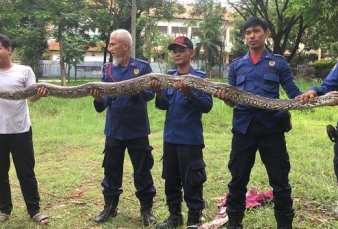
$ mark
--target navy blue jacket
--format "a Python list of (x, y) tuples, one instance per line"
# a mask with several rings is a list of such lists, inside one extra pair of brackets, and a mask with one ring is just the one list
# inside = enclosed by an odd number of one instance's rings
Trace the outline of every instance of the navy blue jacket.
[(316, 91), (318, 95), (323, 95), (331, 91), (337, 91), (338, 89), (338, 64), (337, 62), (331, 71), (326, 77), (323, 82), (321, 86), (314, 86), (309, 88), (309, 90), (314, 90)]
[[(194, 99), (190, 103), (179, 90), (170, 88), (162, 88), (162, 92), (163, 98), (161, 104), (156, 98), (155, 105), (158, 109), (166, 110), (166, 116), (164, 130), (164, 141), (169, 143), (191, 145), (204, 145), (202, 119), (202, 113), (208, 113), (211, 109), (213, 104), (211, 95), (202, 92), (195, 89), (193, 91)], [(188, 73), (203, 78), (208, 78), (207, 74), (201, 71), (197, 71), (191, 67), (190, 68)], [(172, 70), (167, 73), (174, 77), (178, 75), (178, 70)]]
[[(142, 91), (136, 96), (126, 95), (116, 96), (118, 97), (103, 96), (103, 103), (99, 103), (94, 100), (94, 105), (97, 112), (101, 112), (108, 108), (106, 114), (106, 119), (104, 132), (106, 136), (120, 140), (127, 140), (146, 136), (150, 134), (150, 128), (147, 109), (147, 102), (154, 98), (154, 92), (150, 89)], [(138, 77), (153, 72), (148, 62), (131, 57), (128, 65), (124, 68), (120, 66), (109, 63), (105, 64), (103, 71), (102, 82), (118, 82)]]
[[(250, 57), (249, 52), (246, 55), (231, 62), (229, 66), (229, 71), (228, 80), (229, 84), (237, 87), (238, 89), (266, 97), (277, 99), (280, 95), (280, 85), (281, 85), (289, 98), (294, 98), (302, 93), (296, 85), (293, 79), (293, 76), (290, 68), (284, 57), (280, 55), (272, 54), (266, 50), (265, 50), (255, 65)], [(282, 117), (286, 111), (275, 111), (256, 108), (237, 102), (233, 112), (233, 128), (241, 133), (245, 134), (247, 130), (253, 115), (255, 115), (260, 122), (268, 129), (272, 128)]]

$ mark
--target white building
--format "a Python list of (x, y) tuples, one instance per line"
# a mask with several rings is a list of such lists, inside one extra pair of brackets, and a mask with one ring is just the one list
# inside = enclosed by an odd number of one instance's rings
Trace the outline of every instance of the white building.
[[(97, 61), (102, 62), (104, 58), (104, 53), (102, 47), (96, 46), (98, 47), (90, 47), (87, 49), (84, 61), (88, 62), (93, 61)], [(59, 61), (60, 59), (60, 50), (59, 43), (52, 39), (48, 41), (48, 53), (50, 57), (50, 60), (55, 61)], [(109, 54), (107, 54), (107, 59), (109, 59)]]
[[(191, 38), (192, 42), (195, 44), (198, 38), (191, 36), (194, 34), (194, 30), (198, 30), (198, 27), (192, 27), (187, 25), (190, 20), (190, 12), (194, 5), (185, 5), (186, 11), (184, 14), (176, 15), (174, 21), (159, 21), (157, 24), (157, 28), (163, 33), (175, 37), (181, 36), (185, 36)], [(225, 59), (225, 63), (229, 63), (231, 59), (231, 48), (232, 46), (230, 36), (230, 32), (233, 28), (231, 24), (229, 19), (234, 12), (234, 9), (230, 8), (227, 8), (227, 12), (224, 16), (223, 29), (224, 33), (223, 34), (223, 38), (225, 50), (224, 50), (227, 54)]]

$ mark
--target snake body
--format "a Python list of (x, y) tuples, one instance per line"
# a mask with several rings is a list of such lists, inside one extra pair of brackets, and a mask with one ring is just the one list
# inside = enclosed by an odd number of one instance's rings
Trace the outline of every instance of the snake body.
[(158, 73), (151, 73), (142, 76), (127, 80), (113, 83), (99, 82), (91, 82), (76, 86), (63, 87), (48, 83), (37, 83), (22, 90), (14, 91), (10, 91), (0, 90), (0, 98), (11, 100), (20, 100), (28, 98), (36, 94), (38, 88), (45, 87), (48, 91), (50, 96), (61, 98), (81, 98), (89, 95), (91, 90), (95, 89), (99, 91), (104, 95), (111, 96), (119, 96), (134, 91), (141, 91), (149, 88), (150, 81), (155, 79), (161, 83), (161, 87), (166, 88), (174, 88), (175, 82), (179, 81), (183, 82), (188, 86), (208, 94), (212, 94), (219, 90), (225, 90), (231, 99), (245, 104), (251, 106), (263, 109), (272, 110), (294, 110), (307, 109), (324, 106), (331, 106), (335, 104), (338, 99), (338, 94), (332, 94), (320, 96), (316, 98), (314, 103), (303, 103), (297, 99), (276, 99), (268, 98), (244, 91), (240, 90), (234, 86), (224, 83), (213, 82), (193, 75), (183, 75), (174, 77), (170, 75)]

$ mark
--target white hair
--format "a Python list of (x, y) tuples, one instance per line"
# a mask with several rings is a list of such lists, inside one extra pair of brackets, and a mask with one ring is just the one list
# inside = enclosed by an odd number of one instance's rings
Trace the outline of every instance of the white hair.
[(122, 29), (118, 29), (114, 31), (109, 35), (111, 36), (115, 35), (117, 36), (117, 40), (120, 42), (126, 42), (128, 45), (129, 46), (129, 50), (131, 49), (132, 43), (132, 37), (128, 30)]

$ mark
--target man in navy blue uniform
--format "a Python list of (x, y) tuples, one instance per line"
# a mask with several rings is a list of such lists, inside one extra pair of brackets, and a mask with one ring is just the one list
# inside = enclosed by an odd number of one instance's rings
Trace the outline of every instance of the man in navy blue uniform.
[[(147, 226), (156, 223), (156, 219), (152, 212), (153, 198), (156, 193), (151, 172), (154, 160), (151, 152), (152, 148), (149, 144), (149, 139), (150, 129), (147, 110), (147, 102), (154, 98), (154, 92), (150, 89), (142, 91), (134, 91), (129, 94), (123, 95), (117, 97), (103, 96), (96, 90), (90, 92), (94, 98), (94, 106), (97, 112), (101, 112), (107, 109), (106, 116), (106, 120), (104, 132), (106, 136), (103, 165), (104, 171), (104, 177), (101, 184), (103, 188), (103, 194), (105, 203), (103, 211), (99, 215), (94, 218), (94, 222), (99, 223), (107, 221), (108, 219), (116, 216), (118, 203), (120, 194), (123, 192), (122, 188), (123, 167), (125, 152), (127, 148), (134, 169), (133, 173), (134, 183), (136, 190), (136, 196), (139, 200), (141, 206), (140, 210), (144, 225)], [(132, 40), (130, 33), (125, 30), (119, 29), (111, 33), (108, 48), (113, 57), (113, 63), (109, 63), (104, 66), (102, 82), (115, 82), (122, 81), (138, 77), (153, 72), (149, 63), (132, 57), (130, 55)]]
[[(229, 193), (226, 203), (229, 220), (228, 229), (235, 229), (243, 228), (242, 221), (246, 207), (245, 200), (246, 193), (251, 171), (255, 161), (256, 151), (259, 150), (262, 161), (266, 168), (270, 184), (273, 189), (274, 203), (274, 212), (277, 223), (277, 228), (291, 229), (294, 215), (293, 202), (291, 195), (291, 188), (288, 177), (290, 169), (290, 163), (286, 145), (284, 132), (289, 131), (291, 127), (289, 116), (286, 111), (277, 111), (258, 109), (229, 99), (227, 93), (223, 90), (215, 93), (214, 96), (220, 98), (229, 106), (234, 108), (233, 112), (232, 131), (233, 135), (232, 142), (232, 147), (228, 167), (232, 176), (232, 180), (228, 183)], [(289, 98), (294, 98), (302, 94), (294, 82), (292, 73), (284, 57), (270, 53), (265, 46), (265, 41), (269, 35), (268, 24), (263, 18), (253, 17), (245, 22), (244, 27), (244, 34), (249, 50), (244, 56), (233, 61), (229, 66), (230, 67), (228, 79), (229, 84), (233, 85), (242, 90), (266, 97), (275, 99), (279, 98), (279, 89), (281, 84)]]
[[(204, 143), (202, 121), (202, 114), (210, 111), (212, 107), (212, 96), (186, 86), (183, 82), (177, 82), (174, 89), (161, 89), (161, 83), (153, 79), (151, 86), (156, 94), (155, 106), (160, 109), (166, 110), (166, 114), (164, 130), (163, 161), (163, 171), (162, 176), (165, 180), (165, 188), (166, 200), (170, 213), (169, 218), (162, 223), (157, 224), (156, 228), (173, 228), (181, 226), (183, 222), (181, 211), (181, 204), (184, 198), (188, 208), (188, 213), (187, 228), (191, 229), (196, 228), (201, 224), (201, 217), (202, 211), (205, 207), (205, 203), (203, 197), (203, 184), (206, 180), (205, 164), (202, 151), (204, 147)], [(191, 40), (184, 36), (175, 38), (173, 43), (168, 46), (168, 49), (173, 51), (174, 60), (179, 69), (167, 72), (174, 77), (181, 75), (190, 74), (204, 78), (208, 77), (206, 73), (196, 70), (191, 66), (190, 62), (195, 53)]]
[[(314, 98), (317, 96), (324, 95), (333, 91), (338, 91), (338, 63), (336, 63), (331, 71), (326, 77), (321, 85), (322, 86), (314, 86), (310, 87), (308, 91), (301, 96), (301, 100), (304, 102), (314, 102)], [(334, 170), (338, 183), (338, 147), (337, 140), (338, 134), (337, 127), (333, 127), (332, 125), (328, 125), (327, 128), (327, 134), (331, 141), (335, 143), (334, 146), (334, 157), (333, 162), (334, 166)]]

